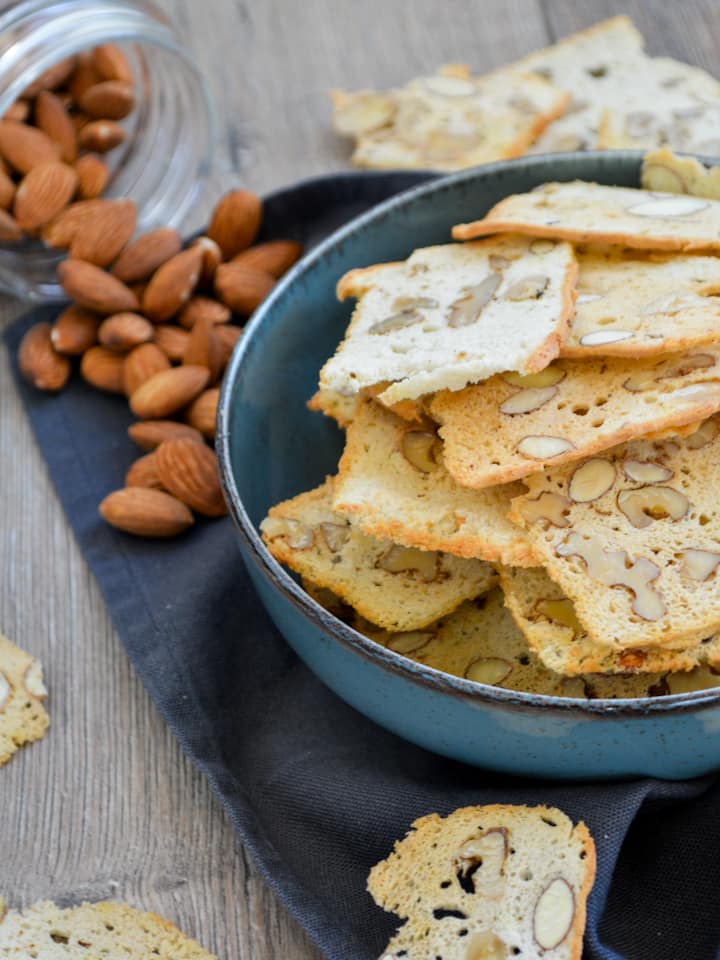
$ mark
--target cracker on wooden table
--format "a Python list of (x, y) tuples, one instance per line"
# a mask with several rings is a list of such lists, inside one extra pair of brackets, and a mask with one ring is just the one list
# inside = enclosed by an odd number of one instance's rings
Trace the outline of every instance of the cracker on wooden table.
[[(631, 680), (632, 689), (643, 683), (656, 693), (672, 693), (677, 686), (691, 690), (687, 684), (695, 678), (699, 689), (720, 684), (720, 676), (712, 672), (720, 663), (720, 636), (716, 635), (687, 650), (669, 650), (661, 648), (622, 649), (592, 641), (578, 619), (573, 605), (543, 568), (525, 569), (502, 567), (499, 572), (506, 605), (533, 652), (548, 669), (564, 676), (579, 676), (596, 673), (630, 676), (640, 673), (650, 675)], [(670, 672), (684, 671), (681, 677), (665, 676)], [(627, 696), (644, 695), (627, 692)]]
[(333, 507), (367, 535), (426, 550), (438, 550), (466, 557), (473, 557), (519, 565), (533, 563), (535, 559), (521, 530), (507, 519), (511, 498), (524, 492), (521, 483), (477, 491), (459, 487), (445, 469), (442, 460), (442, 445), (431, 422), (410, 424), (370, 400), (359, 401), (355, 416), (347, 431), (346, 445), (334, 483)]
[(21, 745), (41, 739), (49, 726), (49, 718), (43, 703), (48, 694), (43, 682), (42, 667), (39, 661), (10, 642), (7, 638), (0, 634), (0, 766), (7, 762)]
[(546, 183), (527, 193), (512, 195), (500, 201), (480, 220), (457, 225), (452, 229), (455, 239), (468, 240), (489, 234), (510, 233), (567, 240), (577, 243), (595, 243), (618, 244), (635, 249), (688, 252), (720, 250), (720, 201), (674, 194), (650, 193), (644, 190), (579, 181)]
[(583, 822), (575, 826), (562, 811), (549, 807), (492, 805), (458, 809), (445, 818), (432, 813), (414, 822), (408, 835), (395, 843), (393, 852), (370, 871), (368, 889), (377, 904), (405, 921), (384, 950), (383, 960), (438, 960), (442, 958), (495, 958), (517, 956), (533, 960), (547, 954), (557, 960), (580, 960), (586, 912), (585, 903), (595, 877), (595, 846)]
[[(671, 149), (666, 147), (647, 153), (643, 159), (641, 174), (641, 182), (642, 188), (649, 191), (687, 194), (714, 200), (720, 200), (720, 165), (707, 167), (698, 160), (692, 157), (677, 156)], [(714, 152), (720, 154), (720, 148)]]
[(356, 137), (356, 145), (352, 160), (358, 167), (457, 170), (487, 162), (521, 155), (547, 125), (562, 113), (570, 98), (568, 94), (538, 76), (502, 69), (480, 77), (473, 77), (468, 67), (456, 63), (440, 69), (436, 74), (413, 80), (400, 89), (385, 92), (363, 91), (356, 93), (332, 91), (335, 130), (343, 135)]
[(717, 491), (720, 486), (720, 418), (714, 417), (689, 436), (658, 441), (636, 440), (579, 463), (550, 469), (527, 479), (528, 493), (513, 502), (512, 518), (523, 525), (543, 566), (573, 604), (591, 642), (620, 650), (651, 647), (672, 650), (691, 650), (720, 630), (720, 594), (717, 571), (720, 566), (720, 513)]
[(321, 371), (320, 386), (349, 396), (384, 381), (394, 381), (378, 398), (387, 405), (422, 396), (442, 388), (456, 390), (502, 370), (535, 371), (547, 365), (558, 353), (572, 313), (577, 266), (572, 246), (564, 243), (538, 243), (519, 237), (503, 237), (471, 244), (449, 244), (416, 250), (405, 263), (376, 266), (350, 272), (338, 283), (338, 296), (359, 298), (343, 343)]
[(584, 358), (603, 356), (645, 357), (677, 352), (720, 341), (720, 258), (697, 255), (678, 255), (627, 253), (599, 249), (578, 253), (579, 270), (576, 312), (560, 355), (565, 357)]
[(460, 558), (448, 554), (408, 548), (366, 536), (351, 526), (347, 518), (332, 509), (333, 482), (329, 480), (320, 487), (271, 508), (261, 527), (263, 538), (273, 556), (316, 585), (328, 589), (354, 608), (366, 619), (387, 629), (406, 630), (419, 629), (450, 612), (465, 600), (486, 593), (497, 580), (494, 568), (482, 560)]
[(51, 902), (38, 902), (22, 911), (9, 909), (0, 923), (0, 955), (6, 960), (94, 960), (148, 960), (152, 957), (161, 960), (217, 960), (195, 941), (182, 934), (173, 924), (153, 913), (143, 912), (121, 903), (113, 902), (84, 903), (77, 907), (62, 909)]
[(444, 466), (460, 485), (478, 488), (496, 485), (529, 476), (549, 467), (578, 460), (630, 439), (652, 433), (675, 431), (720, 411), (720, 351), (703, 348), (692, 353), (639, 360), (604, 358), (593, 361), (558, 360), (535, 376), (523, 379), (507, 373), (457, 392), (444, 391), (431, 398), (431, 416), (441, 424), (439, 433), (444, 442)]
[[(529, 648), (528, 641), (505, 606), (502, 591), (495, 589), (483, 597), (463, 604), (451, 614), (421, 630), (400, 632), (383, 631), (362, 620), (354, 622), (355, 629), (386, 647), (415, 661), (448, 674), (510, 690), (579, 699), (600, 698), (610, 699), (651, 696), (668, 691), (663, 675), (646, 674), (565, 676), (551, 669)], [(703, 673), (701, 683), (710, 687)]]

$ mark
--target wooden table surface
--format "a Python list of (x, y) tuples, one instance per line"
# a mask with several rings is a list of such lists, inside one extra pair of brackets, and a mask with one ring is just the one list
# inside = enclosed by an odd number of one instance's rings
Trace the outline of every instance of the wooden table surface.
[[(319, 953), (257, 875), (207, 784), (187, 761), (134, 674), (60, 508), (10, 378), (6, 355), (0, 352), (0, 630), (43, 661), (50, 693), (51, 730), (43, 741), (22, 750), (0, 773), (0, 893), (15, 907), (48, 897), (66, 904), (82, 899), (120, 898), (167, 916), (224, 960), (319, 957)], [(719, 34), (714, 32), (717, 0), (634, 0), (625, 4), (609, 0), (307, 0), (300, 4), (284, 0), (161, 0), (208, 77), (220, 119), (219, 163), (229, 183), (241, 181), (262, 192), (307, 176), (346, 166), (349, 149), (330, 130), (327, 88), (395, 85), (445, 62), (464, 61), (483, 71), (615, 13), (628, 12), (647, 38), (650, 52), (671, 55), (718, 72)], [(8, 300), (1, 303), (0, 325), (19, 313), (23, 306)]]

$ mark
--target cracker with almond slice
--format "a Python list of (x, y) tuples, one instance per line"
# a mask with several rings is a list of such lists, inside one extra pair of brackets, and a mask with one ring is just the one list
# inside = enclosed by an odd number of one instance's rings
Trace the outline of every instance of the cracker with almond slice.
[(442, 463), (442, 445), (431, 422), (410, 424), (370, 400), (359, 402), (354, 418), (347, 428), (346, 445), (333, 486), (333, 507), (366, 535), (425, 550), (438, 550), (464, 557), (473, 557), (519, 565), (531, 565), (535, 559), (522, 531), (507, 519), (511, 498), (524, 492), (521, 484), (513, 484), (476, 491), (458, 486)]
[[(641, 187), (647, 191), (687, 194), (714, 200), (720, 200), (720, 166), (706, 166), (694, 157), (678, 156), (668, 146), (648, 153), (644, 156), (641, 171)], [(720, 147), (713, 152), (720, 153)]]
[(332, 508), (333, 481), (329, 480), (320, 487), (272, 507), (261, 525), (262, 536), (272, 555), (318, 587), (326, 588), (353, 607), (366, 619), (387, 629), (402, 630), (419, 629), (452, 611), (465, 600), (482, 595), (496, 583), (497, 576), (493, 567), (481, 560), (460, 558), (444, 553), (414, 549), (365, 536)]
[(527, 493), (513, 501), (511, 517), (522, 525), (545, 569), (573, 604), (591, 642), (621, 650), (636, 649), (691, 650), (720, 630), (720, 592), (717, 588), (720, 563), (720, 514), (717, 491), (720, 480), (720, 417), (706, 421), (693, 435), (658, 441), (636, 440), (579, 463), (549, 469), (527, 479)]
[(562, 114), (569, 100), (569, 95), (538, 76), (504, 68), (480, 77), (473, 77), (466, 65), (454, 64), (441, 68), (436, 74), (412, 80), (402, 88), (385, 92), (363, 91), (356, 93), (332, 91), (334, 126), (338, 133), (357, 138), (352, 163), (361, 167), (447, 170), (457, 170), (496, 160), (521, 155), (551, 121)]
[(16, 751), (25, 744), (41, 739), (49, 726), (49, 718), (43, 703), (47, 695), (40, 662), (0, 634), (0, 766), (8, 762)]
[(507, 369), (529, 373), (545, 367), (559, 353), (572, 314), (577, 266), (572, 246), (564, 243), (535, 242), (516, 237), (502, 237), (471, 244), (448, 244), (416, 250), (405, 262), (379, 265), (349, 272), (338, 283), (338, 296), (359, 298), (343, 342), (320, 372), (320, 387), (349, 396), (385, 381), (393, 381), (378, 397), (387, 406), (443, 389), (456, 390)]
[(720, 410), (720, 351), (704, 349), (697, 352), (643, 360), (607, 358), (593, 362), (559, 359), (542, 371), (528, 378), (506, 373), (458, 392), (444, 391), (433, 396), (429, 406), (432, 417), (441, 424), (439, 433), (444, 442), (444, 464), (458, 484), (475, 488), (488, 487), (527, 477), (549, 467), (579, 460), (630, 439), (652, 433), (672, 431), (708, 417)]
[[(652, 674), (643, 680), (658, 692), (671, 692), (667, 679), (661, 675), (671, 671), (716, 676), (712, 671), (720, 666), (720, 635), (712, 636), (685, 650), (669, 650), (651, 647), (622, 650), (592, 641), (577, 617), (573, 604), (564, 595), (561, 588), (549, 577), (543, 568), (524, 569), (502, 567), (499, 572), (506, 605), (533, 652), (548, 669), (562, 675), (573, 677), (596, 673), (619, 675), (625, 677), (641, 674)], [(719, 676), (710, 685), (720, 684)]]
[(657, 194), (634, 188), (604, 185), (582, 181), (545, 183), (527, 193), (508, 196), (497, 204), (480, 220), (456, 225), (453, 229), (453, 238), (467, 241), (490, 234), (509, 233), (587, 243), (620, 244), (632, 249), (689, 252), (720, 250), (720, 201), (674, 194)]
[(720, 258), (699, 255), (621, 254), (609, 251), (578, 252), (579, 272), (576, 310), (567, 339), (562, 347), (561, 356), (583, 359), (600, 356), (646, 357), (683, 351), (720, 341)]

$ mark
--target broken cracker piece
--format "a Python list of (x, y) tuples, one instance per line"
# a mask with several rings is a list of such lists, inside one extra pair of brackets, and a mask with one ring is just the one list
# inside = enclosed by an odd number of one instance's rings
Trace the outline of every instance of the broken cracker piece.
[(42, 739), (49, 725), (49, 718), (43, 703), (47, 696), (40, 662), (10, 642), (7, 638), (0, 634), (0, 766), (6, 763), (22, 745)]

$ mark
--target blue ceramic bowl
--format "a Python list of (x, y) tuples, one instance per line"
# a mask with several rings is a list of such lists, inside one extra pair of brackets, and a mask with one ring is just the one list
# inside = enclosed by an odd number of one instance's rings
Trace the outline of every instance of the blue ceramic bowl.
[[(292, 647), (318, 677), (347, 702), (385, 728), (428, 749), (474, 765), (540, 777), (594, 779), (646, 775), (676, 779), (692, 777), (720, 767), (720, 689), (649, 699), (582, 701), (507, 691), (450, 676), (413, 662), (360, 635), (318, 606), (268, 553), (256, 530), (270, 505), (317, 485), (336, 469), (343, 437), (330, 420), (306, 410), (305, 403), (315, 390), (319, 368), (336, 347), (348, 321), (351, 305), (337, 302), (334, 291), (337, 280), (349, 268), (406, 257), (416, 247), (449, 241), (452, 224), (477, 218), (501, 198), (551, 180), (583, 179), (624, 186), (638, 186), (640, 154), (616, 152), (531, 157), (492, 165), (424, 183), (371, 209), (321, 243), (288, 274), (258, 311), (229, 364), (220, 404), (217, 444), (225, 490), (238, 531), (242, 556), (264, 605)], [(305, 204), (319, 198), (323, 182), (306, 185)], [(370, 175), (365, 185), (372, 190), (378, 182)], [(349, 192), (353, 181), (349, 177), (341, 182)]]

